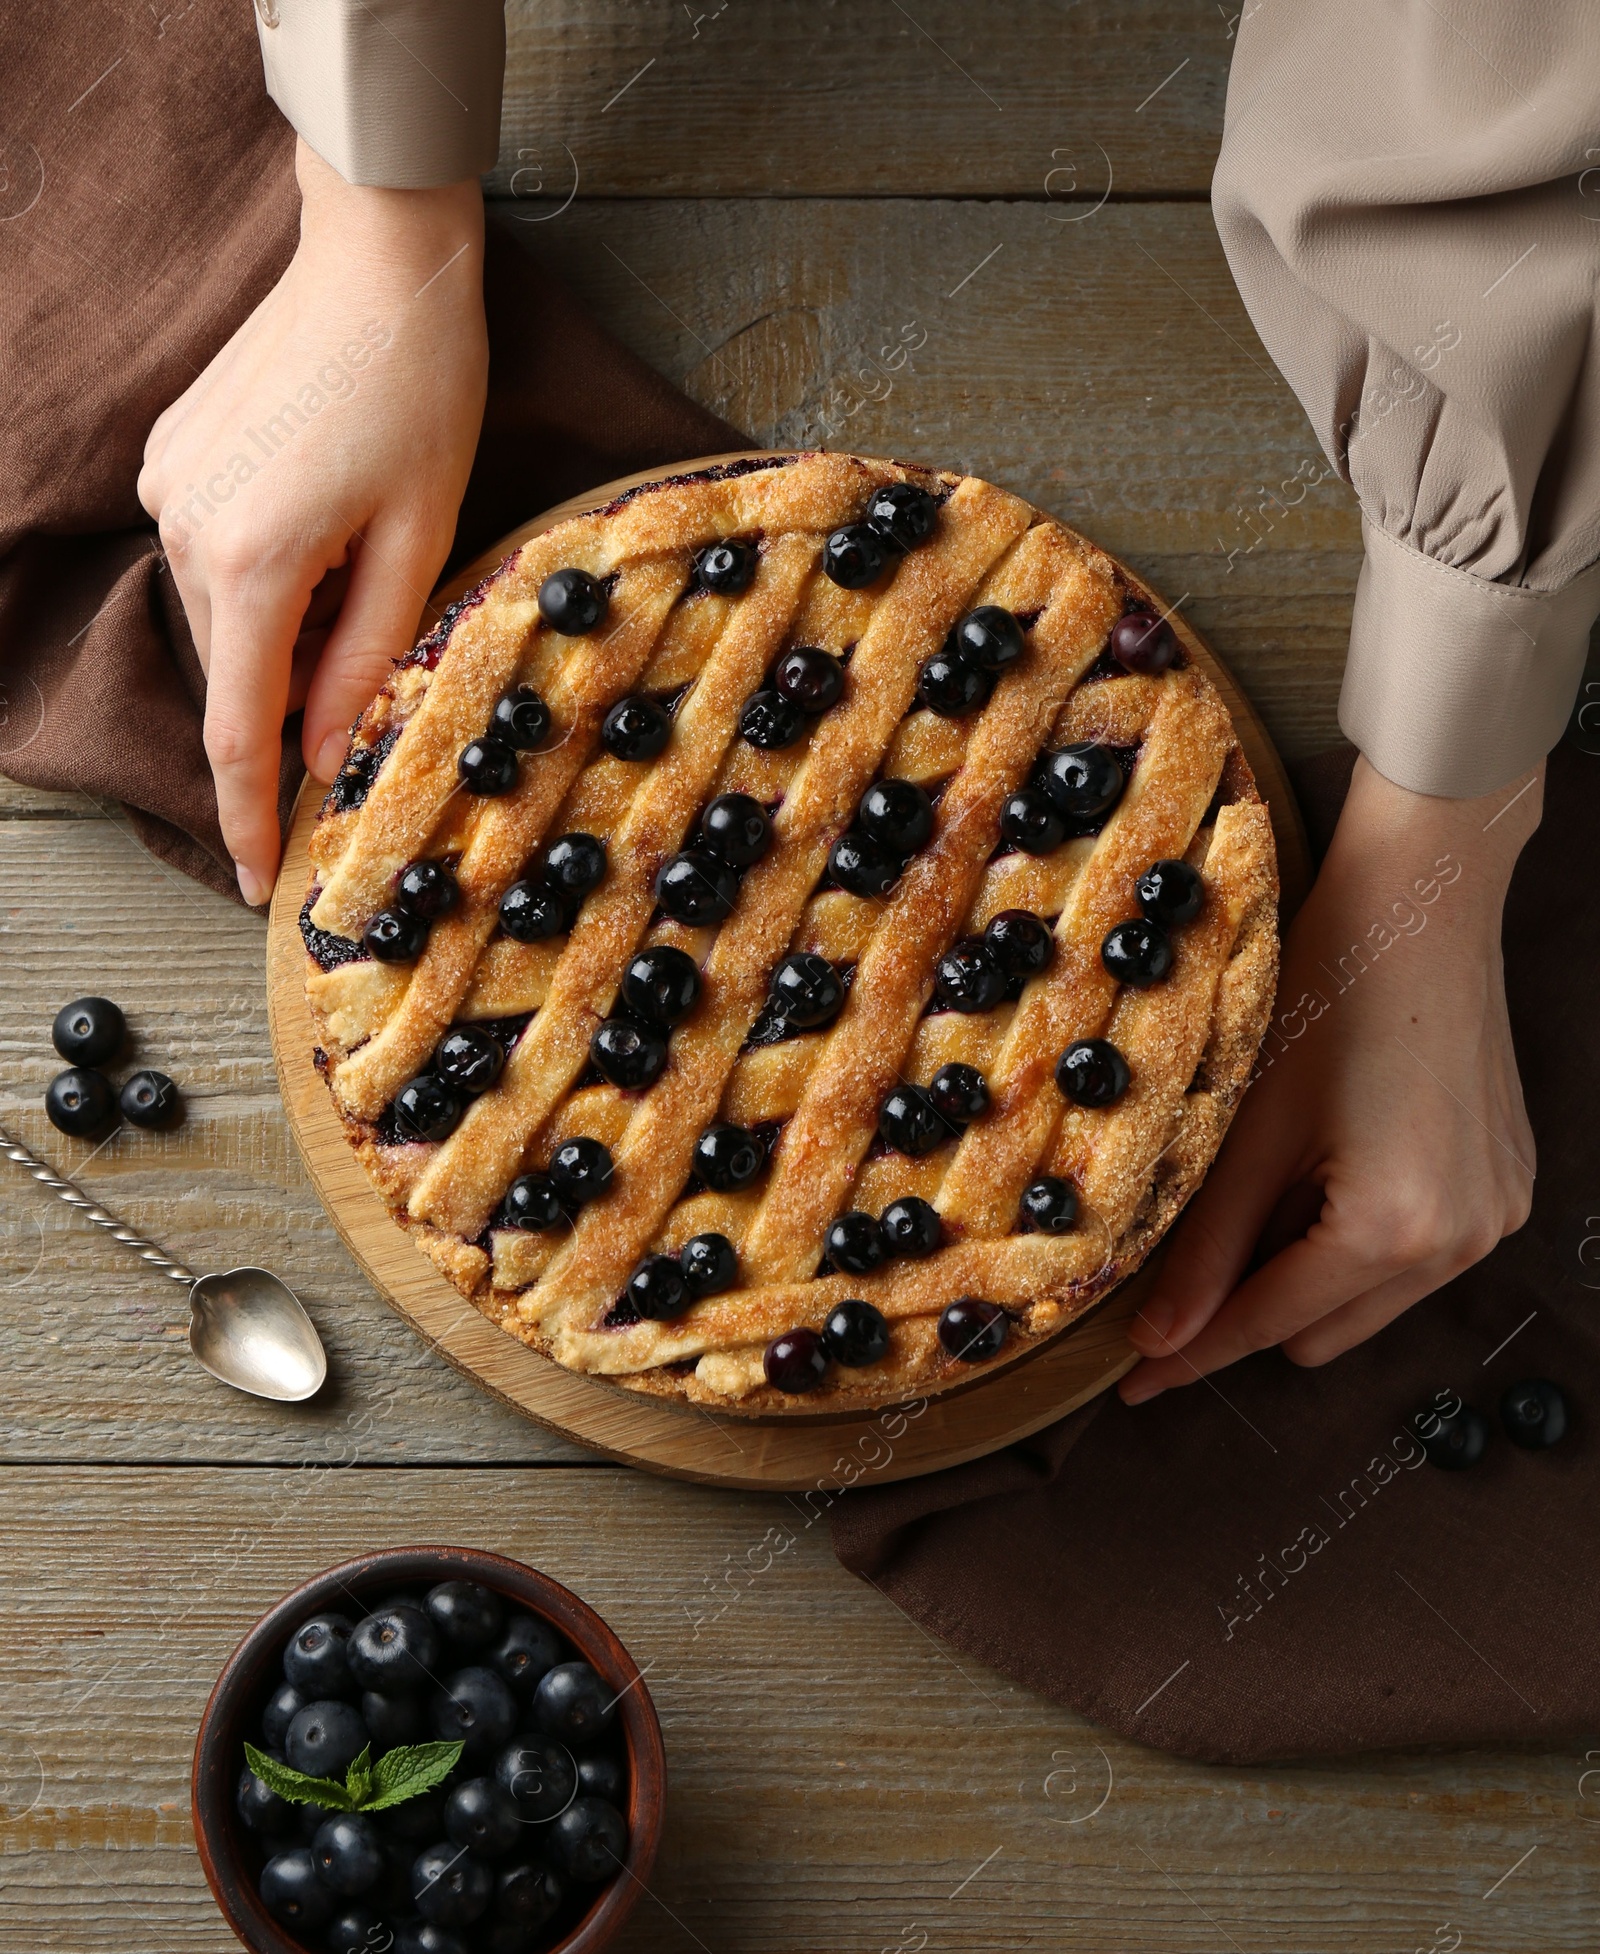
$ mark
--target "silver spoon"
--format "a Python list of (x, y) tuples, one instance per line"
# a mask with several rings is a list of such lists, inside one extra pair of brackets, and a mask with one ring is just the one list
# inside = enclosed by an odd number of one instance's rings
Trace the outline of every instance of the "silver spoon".
[(218, 1380), (250, 1395), (294, 1403), (312, 1397), (325, 1382), (328, 1360), (317, 1332), (299, 1299), (279, 1278), (264, 1269), (249, 1267), (201, 1277), (154, 1247), (34, 1156), (0, 1126), (0, 1151), (156, 1270), (189, 1287), (191, 1353)]

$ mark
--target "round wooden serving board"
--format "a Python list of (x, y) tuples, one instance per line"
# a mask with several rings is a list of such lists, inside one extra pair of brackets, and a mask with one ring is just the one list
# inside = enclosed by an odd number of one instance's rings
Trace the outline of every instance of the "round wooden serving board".
[[(1154, 1278), (1155, 1259), (1077, 1324), (1043, 1346), (985, 1368), (965, 1384), (897, 1411), (784, 1415), (774, 1418), (720, 1416), (704, 1408), (637, 1395), (620, 1386), (565, 1370), (519, 1343), (468, 1304), (392, 1219), (353, 1153), (312, 1059), (314, 1036), (304, 993), (305, 955), (297, 922), (309, 880), (308, 845), (324, 792), (308, 780), (297, 799), (268, 923), (268, 1000), (271, 1037), (288, 1121), (320, 1197), (347, 1246), (379, 1292), (428, 1342), (502, 1401), (587, 1448), (667, 1476), (754, 1489), (834, 1492), (847, 1483), (905, 1478), (976, 1458), (1043, 1428), (1108, 1387), (1137, 1361), (1123, 1331)], [(1221, 691), (1272, 815), (1286, 916), (1299, 904), (1312, 876), (1307, 845), (1284, 771), (1265, 730), (1230, 675), (1180, 616), (1170, 618), (1183, 647)], [(628, 488), (740, 456), (702, 457), (609, 482), (522, 525), (434, 594), (429, 621), (531, 536), (609, 501)]]

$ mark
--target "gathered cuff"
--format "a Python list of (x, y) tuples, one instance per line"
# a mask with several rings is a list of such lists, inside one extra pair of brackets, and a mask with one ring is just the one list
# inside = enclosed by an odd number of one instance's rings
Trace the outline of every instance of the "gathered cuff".
[(1339, 705), (1340, 727), (1379, 772), (1404, 788), (1441, 797), (1470, 798), (1495, 792), (1534, 767), (1561, 738), (1584, 668), (1590, 630), (1600, 610), (1600, 562), (1552, 593), (1494, 582), (1422, 555), (1363, 518), (1366, 555), (1357, 586), (1349, 654)]
[(254, 0), (268, 91), (300, 136), (349, 183), (397, 188), (440, 187), (482, 174), (497, 162), (505, 42), (502, 0), (288, 0)]

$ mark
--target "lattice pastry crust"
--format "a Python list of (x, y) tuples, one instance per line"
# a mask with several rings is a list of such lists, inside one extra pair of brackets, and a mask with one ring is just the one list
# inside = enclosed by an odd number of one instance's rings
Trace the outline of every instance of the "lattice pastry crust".
[[(396, 1219), (464, 1294), (509, 1333), (563, 1364), (639, 1389), (748, 1412), (890, 1403), (972, 1377), (991, 1355), (1055, 1335), (1140, 1264), (1202, 1179), (1247, 1081), (1275, 988), (1277, 878), (1271, 827), (1222, 699), (1158, 628), (1118, 662), (1141, 599), (1102, 551), (985, 481), (853, 456), (806, 454), (671, 477), (540, 535), (511, 555), (401, 663), (361, 719), (312, 841), (313, 881), (302, 920), (318, 1061), (353, 1146)], [(631, 960), (647, 948), (682, 950), (698, 970), (698, 995), (675, 1023), (623, 1033), (621, 1060), (595, 1045)], [(584, 896), (560, 898), (558, 933), (521, 941), (501, 921), (508, 888), (546, 890), (545, 851), (571, 833), (604, 843), (604, 875)], [(834, 845), (872, 827), (863, 794), (882, 780), (916, 784), (894, 868), (877, 894)], [(1108, 748), (1127, 781), (1108, 816), (1052, 819), (1051, 756), (1086, 747), (1102, 773)], [(720, 872), (700, 820), (711, 801), (735, 793), (762, 803), (770, 823), (759, 860)], [(752, 744), (746, 708), (794, 647), (815, 647), (789, 742)], [(526, 751), (489, 745), (471, 785), (460, 757), (519, 685), (543, 701), (549, 729)], [(577, 1135), (600, 1142), (613, 1167), (608, 1188), (580, 1205), (569, 1174), (552, 1224), (545, 1171)], [(720, 892), (721, 918), (664, 913), (657, 876), (686, 847)], [(656, 1311), (686, 1242), (719, 1235), (736, 1258), (674, 1313)], [(1084, 1077), (1124, 1088), (1109, 1104), (1078, 1103), (1057, 1080), (1057, 1059), (1081, 1040), (1109, 1042)], [(1189, 887), (1199, 915), (1137, 934), (1146, 870), (1172, 861), (1165, 900)], [(718, 1124), (744, 1129), (765, 1167), (739, 1187), (696, 1144)], [(822, 1009), (768, 1001), (775, 970), (798, 953), (821, 959)], [(994, 917), (1021, 910), (1045, 920), (1047, 968), (1028, 976)], [(500, 1069), (485, 1091), (448, 1084), (442, 1038), (485, 1026), (449, 1049)], [(872, 1220), (911, 1197), (922, 1203), (888, 1259)], [(1107, 933), (1132, 922), (1134, 953), (1171, 959), (1165, 975), (1116, 960)], [(829, 1226), (848, 1210), (854, 1232), (828, 1260)], [(648, 1086), (607, 1082), (662, 1059)], [(1031, 808), (1027, 848), (1005, 841)], [(961, 622), (985, 605), (989, 636)], [(972, 1103), (952, 1114), (952, 1079)]]

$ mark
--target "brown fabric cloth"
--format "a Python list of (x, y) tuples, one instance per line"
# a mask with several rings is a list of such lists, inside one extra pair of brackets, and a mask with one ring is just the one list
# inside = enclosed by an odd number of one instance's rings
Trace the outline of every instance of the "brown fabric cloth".
[[(1115, 1731), (1163, 1749), (1230, 1764), (1427, 1742), (1556, 1741), (1600, 1728), (1600, 1569), (1591, 1550), (1600, 1502), (1599, 1206), (1591, 1106), (1600, 1068), (1592, 973), (1600, 964), (1600, 907), (1572, 886), (1571, 865), (1600, 851), (1600, 762), (1569, 740), (1552, 755), (1543, 825), (1518, 866), (1506, 913), (1505, 952), (1511, 1019), (1540, 1161), (1531, 1221), (1486, 1260), (1331, 1366), (1306, 1371), (1269, 1352), (1131, 1411), (1112, 1394), (991, 1458), (908, 1483), (850, 1491), (831, 1512), (835, 1551), (925, 1629)], [(1493, 1432), (1482, 1463), (1459, 1473), (1418, 1464), (1404, 1422), (1443, 1387), (1487, 1415)], [(1519, 1451), (1499, 1430), (1497, 1403), (1506, 1386), (1532, 1376), (1557, 1381), (1576, 1415), (1565, 1442), (1544, 1452)], [(1355, 753), (1346, 748), (1307, 769), (1301, 791), (1313, 836), (1330, 835)]]
[[(251, 8), (241, 3), (136, 15), (102, 0), (85, 0), (64, 43), (59, 12), (36, 3), (0, 10), (0, 369), (11, 382), (0, 432), (0, 772), (36, 789), (74, 789), (121, 803), (153, 852), (216, 889), (237, 895), (202, 745), (204, 682), (178, 597), (135, 491), (145, 438), (158, 413), (188, 386), (280, 277), (298, 237), (292, 132), (265, 94)], [(463, 562), (541, 508), (621, 472), (746, 443), (603, 333), (521, 248), (491, 226), (485, 279), (492, 357), (484, 428), (452, 555)], [(284, 819), (302, 773), (298, 716), (285, 729), (280, 804)]]

